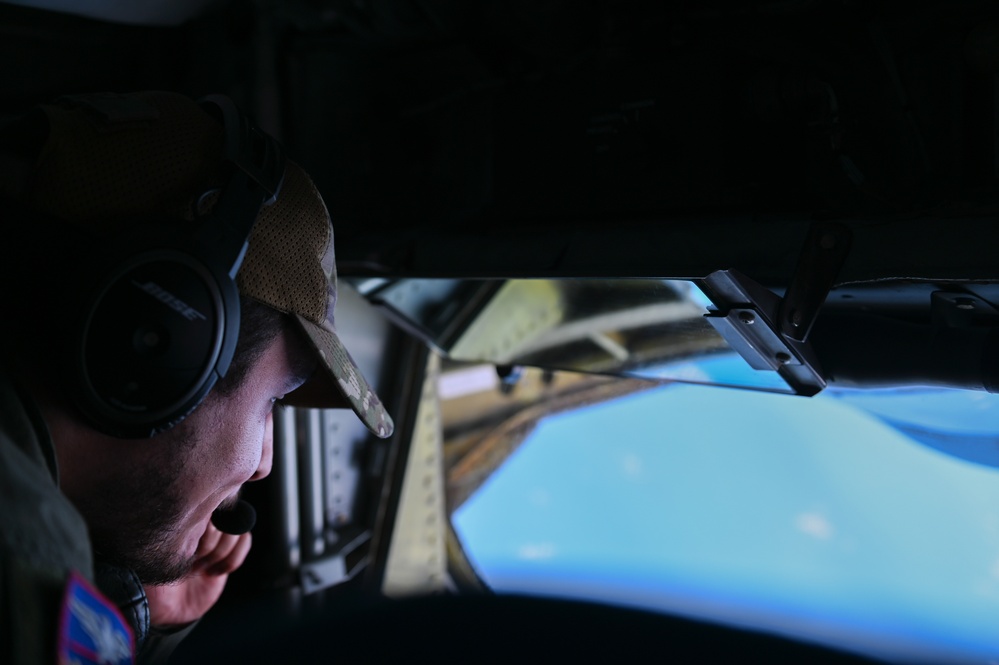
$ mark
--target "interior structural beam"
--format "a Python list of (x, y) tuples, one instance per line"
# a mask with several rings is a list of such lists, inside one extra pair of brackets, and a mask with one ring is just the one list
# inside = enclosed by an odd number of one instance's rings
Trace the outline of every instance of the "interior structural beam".
[[(341, 274), (358, 276), (479, 278), (625, 277), (644, 278), (701, 279), (717, 269), (735, 269), (770, 287), (785, 287), (792, 278), (812, 220), (762, 220), (748, 218), (662, 219), (594, 224), (585, 222), (553, 224), (550, 219), (512, 227), (496, 223), (468, 224), (456, 230), (417, 224), (407, 227), (360, 231), (345, 224), (338, 226), (337, 255)], [(898, 279), (940, 282), (999, 280), (999, 266), (993, 249), (999, 245), (999, 226), (991, 216), (894, 220), (835, 220), (851, 231), (854, 243), (839, 272), (835, 285)]]

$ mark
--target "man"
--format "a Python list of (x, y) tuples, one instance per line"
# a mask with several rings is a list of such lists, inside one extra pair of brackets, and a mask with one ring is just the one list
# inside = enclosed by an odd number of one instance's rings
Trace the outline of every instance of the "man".
[(251, 545), (250, 533), (222, 533), (211, 519), (237, 503), (241, 484), (265, 477), (271, 470), (274, 404), (352, 408), (377, 436), (390, 436), (393, 423), (338, 340), (333, 325), (336, 282), (329, 215), (308, 176), (222, 98), (199, 103), (177, 94), (151, 92), (128, 95), (87, 95), (57, 100), (0, 129), (0, 190), (4, 206), (2, 256), (4, 318), (0, 343), (0, 662), (120, 662), (136, 648), (115, 609), (94, 586), (96, 561), (104, 589), (118, 600), (133, 598), (125, 621), (142, 631), (144, 620), (166, 633), (198, 619), (218, 600), (229, 574), (241, 565)]

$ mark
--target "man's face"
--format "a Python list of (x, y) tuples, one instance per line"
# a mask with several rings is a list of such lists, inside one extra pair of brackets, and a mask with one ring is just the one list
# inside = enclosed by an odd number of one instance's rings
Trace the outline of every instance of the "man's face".
[(122, 451), (117, 460), (111, 458), (94, 491), (72, 498), (88, 522), (97, 556), (134, 569), (145, 583), (162, 583), (178, 579), (189, 571), (199, 541), (209, 525), (212, 513), (224, 502), (233, 501), (243, 483), (267, 477), (271, 469), (273, 450), (273, 411), (275, 402), (302, 384), (316, 365), (296, 335), (286, 330), (269, 345), (237, 389), (224, 396), (214, 392), (179, 426), (150, 440), (108, 442)]

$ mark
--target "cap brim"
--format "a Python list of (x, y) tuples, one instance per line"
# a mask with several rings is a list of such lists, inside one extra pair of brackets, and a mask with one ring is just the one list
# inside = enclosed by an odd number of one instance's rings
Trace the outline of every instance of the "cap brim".
[(316, 351), (319, 361), (319, 367), (315, 375), (301, 387), (288, 395), (283, 401), (293, 406), (316, 408), (351, 408), (371, 432), (381, 438), (388, 438), (394, 430), (393, 421), (336, 334), (294, 313), (290, 314)]

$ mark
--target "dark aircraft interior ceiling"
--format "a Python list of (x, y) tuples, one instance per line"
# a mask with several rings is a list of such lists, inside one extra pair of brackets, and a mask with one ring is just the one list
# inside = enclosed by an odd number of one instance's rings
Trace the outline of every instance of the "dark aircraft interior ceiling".
[(775, 369), (796, 393), (812, 394), (830, 381), (851, 385), (928, 384), (999, 391), (999, 124), (999, 5), (989, 0), (756, 0), (569, 2), (418, 0), (196, 0), (157, 4), (108, 1), (20, 0), (0, 5), (0, 114), (14, 114), (37, 102), (73, 92), (173, 89), (196, 97), (218, 91), (229, 95), (288, 146), (288, 152), (312, 174), (334, 218), (339, 273), (350, 279), (473, 278), (678, 278), (695, 280), (720, 312), (710, 322), (754, 368)]
[(146, 17), (128, 3), (76, 3), (73, 8), (92, 17), (0, 4), (0, 112), (9, 114), (53, 96), (81, 91), (168, 88), (192, 94), (227, 92), (289, 146), (289, 152), (312, 173), (334, 214), (340, 270), (347, 275), (487, 277), (595, 276), (701, 278), (718, 269), (735, 269), (774, 289), (787, 286), (812, 223), (835, 222), (851, 236), (852, 246), (835, 279), (837, 285), (878, 280), (994, 280), (999, 274), (994, 248), (999, 237), (999, 6), (989, 1), (718, 0), (693, 2), (625, 2), (398, 0), (253, 1), (179, 4)]

